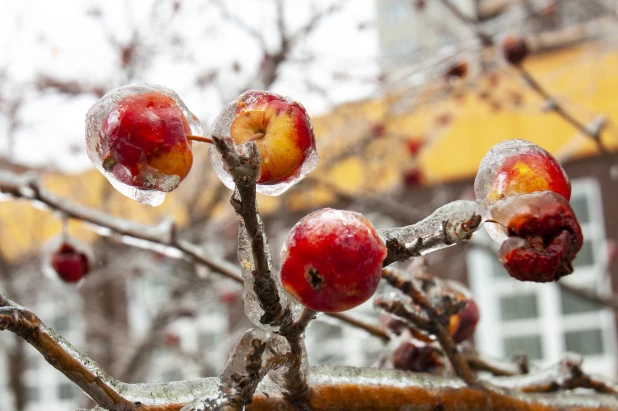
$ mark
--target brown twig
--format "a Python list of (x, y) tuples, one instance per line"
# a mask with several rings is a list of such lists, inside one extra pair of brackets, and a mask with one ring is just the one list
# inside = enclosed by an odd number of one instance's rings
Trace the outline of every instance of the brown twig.
[[(527, 360), (520, 360), (519, 358), (515, 361), (511, 361), (507, 362), (503, 360), (499, 360), (480, 356), (477, 352), (472, 353), (465, 353), (464, 357), (471, 369), (478, 371), (485, 371), (490, 373), (495, 376), (511, 376), (525, 374), (528, 372), (527, 365)], [(520, 357), (523, 359), (527, 357)]]
[(463, 355), (459, 350), (448, 329), (448, 322), (450, 318), (450, 313), (442, 309), (431, 304), (424, 292), (418, 289), (412, 280), (405, 279), (392, 269), (386, 268), (382, 270), (382, 278), (386, 280), (389, 284), (398, 289), (411, 298), (414, 304), (417, 304), (426, 314), (429, 321), (416, 323), (415, 325), (436, 336), (442, 348), (449, 359), (457, 375), (465, 381), (467, 385), (474, 386), (477, 384), (477, 377), (470, 368)]

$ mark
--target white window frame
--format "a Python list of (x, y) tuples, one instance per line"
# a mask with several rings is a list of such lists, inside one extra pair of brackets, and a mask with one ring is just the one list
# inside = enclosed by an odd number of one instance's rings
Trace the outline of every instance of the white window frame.
[[(501, 358), (505, 357), (503, 337), (510, 336), (541, 335), (542, 357), (539, 365), (547, 365), (559, 361), (566, 350), (564, 338), (564, 331), (599, 328), (602, 332), (604, 355), (585, 355), (584, 368), (588, 371), (613, 377), (617, 374), (616, 360), (617, 346), (614, 311), (607, 309), (586, 313), (563, 315), (561, 311), (560, 288), (554, 283), (544, 284), (520, 282), (510, 278), (497, 278), (492, 275), (492, 258), (497, 259), (496, 255), (490, 255), (486, 249), (472, 247), (467, 257), (468, 273), (471, 287), (480, 308), (481, 320), (475, 336), (476, 346), (479, 352)], [(577, 267), (573, 274), (560, 280), (570, 284), (588, 288), (592, 287), (601, 292), (610, 288), (610, 280), (606, 274), (607, 264), (606, 243), (600, 187), (595, 178), (583, 178), (572, 182), (572, 198), (581, 197), (588, 199), (589, 222), (582, 223), (583, 236), (593, 243), (592, 249), (594, 265), (587, 267)], [(500, 318), (500, 297), (508, 295), (517, 295), (525, 293), (536, 294), (539, 318), (504, 322)], [(483, 230), (474, 236), (473, 241), (481, 245), (491, 247), (497, 251), (498, 244), (492, 241)]]

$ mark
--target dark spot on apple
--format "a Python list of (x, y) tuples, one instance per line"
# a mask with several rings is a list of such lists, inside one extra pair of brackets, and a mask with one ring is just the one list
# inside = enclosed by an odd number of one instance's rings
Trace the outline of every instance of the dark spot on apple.
[(312, 267), (307, 270), (305, 274), (305, 277), (311, 286), (313, 290), (318, 291), (322, 289), (324, 281), (324, 278), (320, 275), (316, 269)]

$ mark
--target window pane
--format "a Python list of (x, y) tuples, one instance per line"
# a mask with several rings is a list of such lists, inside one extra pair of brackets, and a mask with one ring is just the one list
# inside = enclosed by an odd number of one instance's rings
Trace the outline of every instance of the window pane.
[(492, 276), (496, 278), (507, 278), (510, 276), (509, 275), (504, 267), (495, 254), (489, 257), (491, 260), (491, 264)]
[(501, 319), (503, 320), (514, 320), (534, 318), (538, 317), (537, 298), (535, 294), (530, 294), (526, 295), (519, 295), (500, 297)]
[(584, 241), (582, 247), (577, 256), (573, 261), (573, 265), (576, 267), (590, 266), (594, 264), (594, 257), (592, 243), (589, 241)]
[(505, 356), (512, 357), (515, 354), (526, 354), (529, 359), (538, 360), (543, 358), (542, 351), (541, 337), (537, 335), (532, 336), (522, 336), (506, 338), (503, 340)]
[(75, 397), (75, 393), (73, 385), (68, 383), (61, 383), (57, 388), (57, 395), (59, 399), (64, 400), (70, 400), (74, 398)]
[(591, 312), (603, 309), (601, 305), (591, 302), (576, 295), (562, 290), (560, 290), (561, 305), (563, 314), (570, 314)]
[(39, 387), (36, 386), (26, 387), (26, 398), (27, 402), (36, 402), (40, 401), (40, 392)]
[(589, 329), (591, 330), (571, 331), (565, 333), (565, 340), (566, 350), (575, 352), (584, 355), (604, 354), (602, 332), (600, 329)]
[(590, 221), (589, 208), (587, 198), (582, 196), (577, 196), (579, 197), (574, 197), (569, 201), (580, 223), (587, 223)]

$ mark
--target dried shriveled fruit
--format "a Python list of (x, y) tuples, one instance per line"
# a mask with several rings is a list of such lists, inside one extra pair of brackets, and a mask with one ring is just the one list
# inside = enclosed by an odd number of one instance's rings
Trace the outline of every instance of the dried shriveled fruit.
[(333, 312), (344, 311), (360, 305), (373, 295), (380, 281), (382, 264), (387, 252), (386, 247), (369, 221), (359, 213), (342, 210), (336, 210), (327, 208), (314, 212), (300, 220), (290, 232), (282, 250), (281, 280), (285, 289), (305, 306), (316, 311)]
[(583, 241), (582, 230), (570, 205), (564, 197), (551, 191), (547, 191), (504, 198), (492, 207), (492, 218), (507, 228), (508, 239), (503, 242), (499, 250), (499, 258), (511, 276), (522, 281), (545, 282), (555, 281), (573, 272), (572, 262), (581, 248)]

